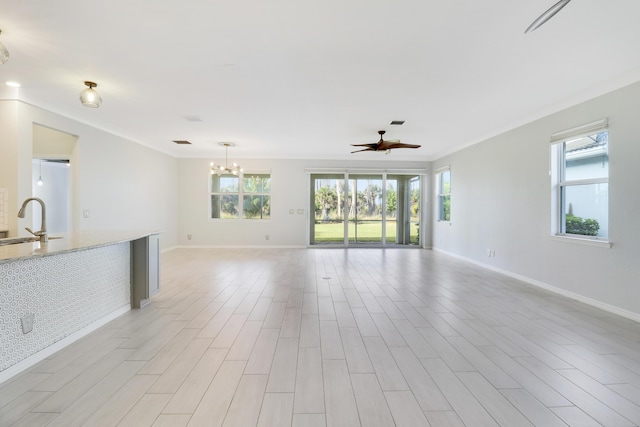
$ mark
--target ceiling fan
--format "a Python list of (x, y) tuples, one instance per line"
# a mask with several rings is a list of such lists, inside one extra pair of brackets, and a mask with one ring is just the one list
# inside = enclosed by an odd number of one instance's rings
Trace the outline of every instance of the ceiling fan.
[(525, 31), (525, 34), (533, 31), (542, 25), (550, 19), (570, 2), (572, 0), (560, 0), (536, 19)]
[(383, 135), (387, 132), (383, 130), (379, 130), (378, 133), (380, 135), (380, 139), (377, 143), (359, 144), (351, 144), (352, 146), (363, 147), (368, 147), (360, 150), (352, 151), (351, 153), (366, 151), (385, 151), (388, 155), (391, 149), (404, 148), (420, 148), (422, 145), (408, 144), (402, 143), (398, 140), (383, 140)]

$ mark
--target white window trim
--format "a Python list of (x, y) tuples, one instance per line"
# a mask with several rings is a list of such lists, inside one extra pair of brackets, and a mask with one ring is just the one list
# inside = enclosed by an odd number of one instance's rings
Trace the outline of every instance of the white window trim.
[[(441, 177), (443, 172), (451, 171), (450, 165), (449, 165), (434, 169), (436, 186), (435, 190), (436, 208), (436, 222), (444, 224), (451, 224), (451, 212), (449, 220), (440, 219), (441, 201), (441, 196), (446, 195), (440, 193), (441, 183)], [(451, 198), (452, 191), (451, 186), (451, 180), (449, 192), (447, 195)]]
[[(249, 176), (254, 175), (269, 175), (271, 181), (272, 177), (272, 173), (271, 170), (253, 170), (249, 171), (244, 171), (236, 175), (228, 174), (232, 176), (236, 176), (239, 178), (238, 187), (238, 192), (213, 192), (212, 189), (211, 175), (209, 173), (208, 192), (208, 221), (213, 222), (223, 222), (228, 223), (232, 222), (237, 223), (241, 222), (256, 223), (256, 222), (263, 223), (270, 222), (272, 218), (272, 214), (268, 219), (243, 218), (241, 215), (237, 218), (212, 218), (211, 203), (211, 196), (215, 194), (229, 194), (238, 195), (238, 206), (241, 214), (245, 213), (244, 210), (243, 196), (246, 194), (242, 191), (243, 185), (243, 180), (245, 175)], [(252, 195), (268, 195), (270, 199), (271, 204), (273, 200), (271, 191), (268, 193), (245, 193)]]
[(561, 233), (562, 215), (560, 207), (562, 204), (562, 188), (570, 186), (609, 183), (609, 175), (605, 178), (598, 178), (575, 180), (560, 180), (563, 166), (560, 160), (562, 157), (562, 144), (571, 140), (580, 138), (605, 131), (609, 132), (608, 118), (604, 118), (596, 121), (552, 134), (550, 140), (551, 148), (550, 153), (550, 176), (552, 188), (552, 204), (551, 208), (552, 220), (552, 233), (549, 237), (553, 240), (582, 245), (611, 248), (613, 244), (609, 240), (609, 236), (602, 238)]

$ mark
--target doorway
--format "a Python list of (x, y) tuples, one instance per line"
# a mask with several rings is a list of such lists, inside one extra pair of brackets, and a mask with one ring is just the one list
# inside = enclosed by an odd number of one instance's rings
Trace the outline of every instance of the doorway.
[(347, 173), (310, 174), (311, 212), (316, 213), (310, 216), (309, 239), (310, 245), (351, 246), (374, 246), (420, 246), (420, 224), (422, 197), (422, 175), (411, 173), (389, 173), (385, 172), (373, 173)]

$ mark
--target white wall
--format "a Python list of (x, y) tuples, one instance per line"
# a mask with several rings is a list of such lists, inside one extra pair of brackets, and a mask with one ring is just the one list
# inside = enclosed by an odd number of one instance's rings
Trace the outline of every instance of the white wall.
[[(432, 162), (434, 170), (450, 164), (452, 175), (452, 193), (451, 224), (437, 223), (433, 224), (433, 247), (438, 249), (510, 272), (582, 297), (640, 316), (640, 215), (640, 193), (636, 190), (640, 177), (640, 121), (636, 118), (640, 107), (640, 82), (552, 115)], [(551, 134), (600, 119), (608, 116), (610, 127), (610, 189), (609, 238), (614, 246), (607, 248), (580, 245), (551, 239), (551, 205), (549, 167), (549, 139)], [(487, 258), (487, 249), (495, 250), (495, 258)]]
[[(209, 161), (221, 159), (179, 159), (179, 214), (178, 241), (179, 245), (191, 246), (293, 246), (304, 247), (307, 243), (307, 218), (309, 214), (308, 190), (308, 176), (304, 169), (323, 168), (340, 168), (419, 169), (426, 170), (429, 165), (425, 162), (362, 161), (308, 160), (238, 159), (245, 171), (271, 170), (271, 219), (266, 221), (247, 220), (227, 221), (208, 220), (209, 204), (208, 182), (210, 175)], [(304, 209), (304, 215), (297, 214), (298, 209)], [(188, 234), (192, 234), (192, 240), (187, 239)], [(271, 237), (268, 241), (264, 238), (267, 234)], [(290, 209), (294, 209), (294, 214), (289, 213)], [(235, 160), (230, 152), (230, 160)]]
[[(9, 209), (16, 212), (23, 200), (31, 196), (33, 123), (78, 136), (71, 158), (71, 207), (73, 231), (96, 230), (140, 230), (161, 231), (161, 248), (176, 246), (178, 165), (177, 159), (126, 139), (16, 100), (4, 100), (0, 104), (0, 117), (0, 123), (7, 127), (0, 127), (0, 166), (8, 168), (0, 173), (0, 188), (9, 188)], [(13, 219), (9, 225), (11, 235), (27, 233), (19, 230), (31, 224), (29, 217), (22, 220)], [(3, 159), (6, 152), (13, 160), (8, 161)], [(85, 210), (89, 211), (89, 218), (84, 218), (82, 214)]]

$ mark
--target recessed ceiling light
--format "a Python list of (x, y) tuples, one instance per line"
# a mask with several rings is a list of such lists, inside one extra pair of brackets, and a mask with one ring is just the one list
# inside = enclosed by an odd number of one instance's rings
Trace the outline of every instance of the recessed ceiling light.
[(21, 87), (20, 83), (13, 81), (8, 81), (7, 80), (6, 85), (12, 87), (17, 88)]
[(402, 125), (406, 122), (403, 120), (394, 120), (390, 122), (390, 125)]
[(181, 145), (191, 145), (191, 143), (189, 141), (185, 140), (173, 140), (174, 143)]
[(186, 115), (185, 114), (184, 119), (190, 122), (201, 122), (202, 120), (199, 116), (195, 115)]

